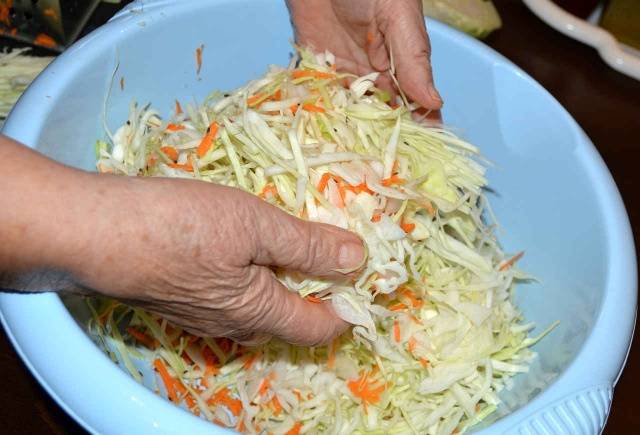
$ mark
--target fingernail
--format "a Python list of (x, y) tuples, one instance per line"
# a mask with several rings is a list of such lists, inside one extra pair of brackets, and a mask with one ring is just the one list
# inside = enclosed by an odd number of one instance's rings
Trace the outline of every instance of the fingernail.
[(442, 103), (443, 101), (440, 95), (433, 85), (430, 85), (428, 91), (431, 97), (432, 98), (436, 101)]
[(338, 263), (340, 267), (337, 271), (347, 274), (359, 269), (363, 266), (366, 261), (367, 253), (363, 243), (348, 242), (343, 244), (340, 248), (338, 256)]

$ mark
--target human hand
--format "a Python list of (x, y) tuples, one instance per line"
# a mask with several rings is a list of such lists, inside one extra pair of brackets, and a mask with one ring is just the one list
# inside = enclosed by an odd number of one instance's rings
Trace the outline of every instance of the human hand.
[[(390, 55), (392, 52), (398, 80), (403, 91), (412, 100), (424, 108), (435, 110), (442, 108), (442, 100), (434, 85), (430, 60), (431, 51), (422, 13), (422, 4), (420, 0), (287, 0), (295, 30), (297, 40), (300, 44), (309, 46), (316, 50), (328, 50), (335, 54), (338, 68), (360, 75), (373, 71), (386, 72), (391, 67)], [(378, 86), (391, 91), (395, 89), (389, 75), (385, 74), (378, 79)]]
[(79, 282), (92, 289), (156, 313), (196, 335), (228, 337), (246, 344), (255, 344), (272, 335), (295, 344), (313, 345), (327, 343), (348, 325), (336, 316), (329, 304), (308, 302), (284, 287), (275, 277), (270, 267), (277, 267), (321, 277), (343, 280), (350, 277), (334, 270), (355, 268), (363, 263), (365, 253), (361, 240), (353, 234), (337, 227), (300, 220), (241, 190), (194, 181), (170, 179), (123, 178), (96, 175), (94, 192), (99, 192), (100, 210), (95, 217), (83, 216), (83, 220), (92, 219), (92, 236), (88, 236), (76, 263), (69, 267)]

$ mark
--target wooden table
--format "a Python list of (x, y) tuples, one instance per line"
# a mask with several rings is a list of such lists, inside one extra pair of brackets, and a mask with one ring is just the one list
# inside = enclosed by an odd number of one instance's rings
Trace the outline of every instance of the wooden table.
[[(595, 51), (554, 31), (530, 13), (519, 0), (495, 0), (504, 21), (503, 28), (488, 38), (487, 43), (524, 69), (554, 95), (575, 118), (595, 144), (609, 167), (624, 198), (636, 236), (640, 223), (640, 126), (640, 83), (612, 70), (603, 63)], [(74, 434), (83, 432), (48, 396), (27, 371), (2, 332), (0, 336), (0, 369), (3, 387), (0, 396), (0, 427), (4, 434)], [(636, 338), (626, 368), (616, 389), (611, 412), (605, 434), (640, 433), (640, 412), (636, 409), (637, 397), (635, 387), (640, 381), (640, 344)]]

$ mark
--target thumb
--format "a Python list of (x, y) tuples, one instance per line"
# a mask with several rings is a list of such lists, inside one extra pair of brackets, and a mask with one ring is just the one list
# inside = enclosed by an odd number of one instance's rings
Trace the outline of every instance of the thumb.
[[(436, 110), (442, 108), (443, 102), (434, 84), (430, 59), (431, 49), (425, 25), (420, 2), (414, 1), (404, 1), (402, 2), (386, 2), (384, 7), (388, 9), (380, 11), (381, 30), (384, 35), (388, 51), (392, 55), (395, 64), (397, 77), (401, 87), (408, 97), (425, 108)], [(393, 4), (394, 10), (390, 10)]]
[(255, 246), (252, 260), (253, 264), (264, 266), (274, 266), (285, 269), (298, 271), (313, 276), (331, 278), (343, 277), (356, 271), (364, 265), (367, 255), (362, 240), (355, 234), (332, 225), (311, 222), (298, 219), (263, 201), (256, 199), (253, 209), (255, 213), (254, 224), (254, 242)]
[(268, 268), (254, 265), (254, 272), (261, 288), (257, 289), (263, 297), (263, 303), (259, 304), (260, 316), (260, 322), (255, 329), (257, 332), (275, 336), (291, 344), (311, 346), (326, 344), (333, 338), (346, 330), (348, 324), (336, 315), (329, 303), (312, 303), (302, 298), (297, 294), (285, 288)]

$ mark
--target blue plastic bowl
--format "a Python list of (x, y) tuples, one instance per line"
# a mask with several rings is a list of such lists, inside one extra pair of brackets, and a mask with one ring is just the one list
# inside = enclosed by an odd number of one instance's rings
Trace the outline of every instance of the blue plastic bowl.
[[(584, 132), (550, 94), (513, 64), (481, 43), (435, 22), (429, 22), (436, 78), (441, 92), (447, 99), (443, 117), (479, 147), (496, 166), (490, 171), (491, 201), (502, 227), (500, 237), (507, 251), (527, 250), (521, 266), (541, 279), (539, 284), (521, 285), (516, 298), (526, 317), (543, 327), (558, 319), (562, 324), (534, 348), (540, 354), (530, 373), (518, 377), (512, 390), (504, 393), (505, 404), (494, 421), (487, 423), (480, 433), (567, 434), (598, 434), (606, 421), (614, 386), (624, 364), (632, 337), (636, 308), (636, 261), (631, 231), (621, 198), (605, 165)], [(63, 162), (88, 169), (94, 168), (94, 139), (104, 136), (101, 119), (115, 66), (119, 62), (114, 89), (109, 101), (107, 119), (112, 129), (124, 121), (130, 99), (148, 102), (170, 114), (174, 99), (202, 98), (214, 89), (231, 89), (263, 73), (269, 63), (286, 64), (290, 55), (291, 26), (283, 1), (213, 0), (148, 0), (134, 3), (106, 25), (66, 50), (28, 89), (5, 124), (5, 133)], [(61, 406), (88, 430), (101, 433), (218, 433), (220, 429), (176, 407), (135, 382), (104, 355), (83, 332), (83, 314), (53, 294), (29, 295), (0, 295), (2, 321), (11, 340), (32, 373)], [(200, 76), (196, 75), (194, 49), (204, 43), (204, 60)], [(116, 85), (122, 75), (126, 81), (124, 92)]]

